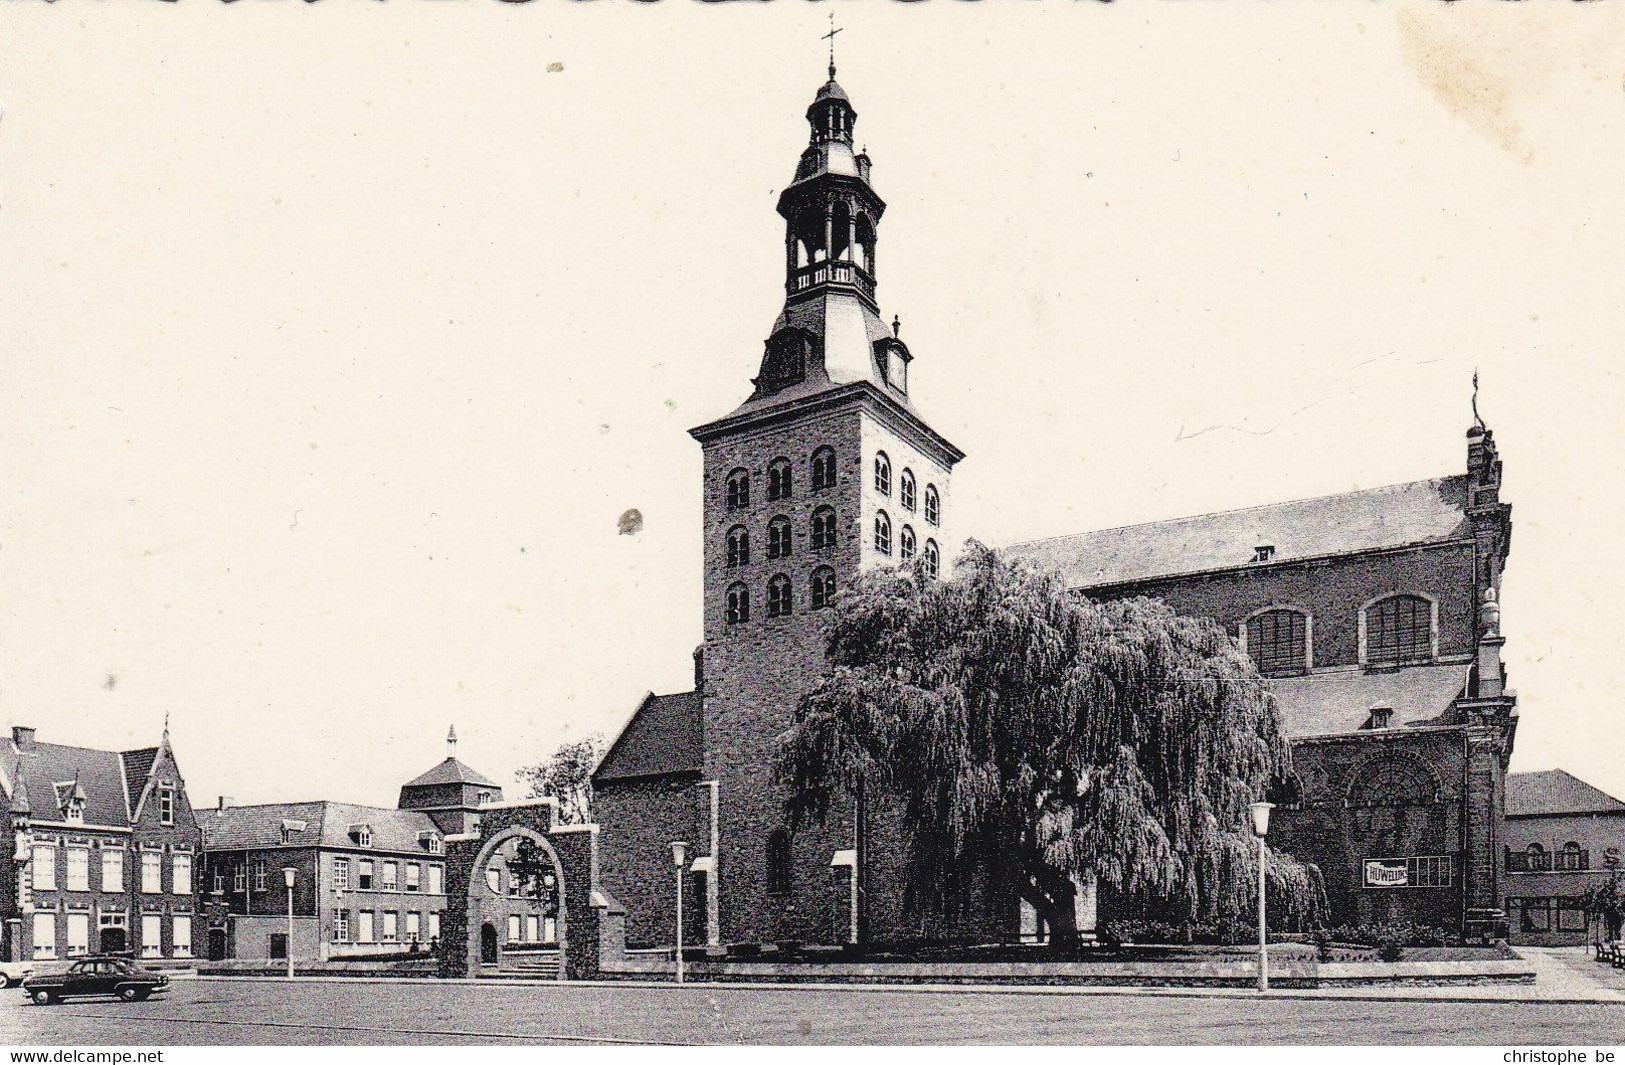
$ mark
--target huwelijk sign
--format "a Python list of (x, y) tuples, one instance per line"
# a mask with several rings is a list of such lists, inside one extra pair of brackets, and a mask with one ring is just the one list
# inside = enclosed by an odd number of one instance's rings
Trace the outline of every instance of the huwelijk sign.
[(1388, 888), (1393, 887), (1405, 887), (1408, 883), (1407, 864), (1405, 860), (1367, 859), (1364, 863), (1364, 883), (1366, 887)]

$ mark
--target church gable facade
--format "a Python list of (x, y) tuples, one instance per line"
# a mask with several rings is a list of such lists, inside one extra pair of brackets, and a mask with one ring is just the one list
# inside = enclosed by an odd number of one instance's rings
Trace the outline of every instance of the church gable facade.
[[(672, 840), (687, 841), (685, 940), (694, 943), (882, 941), (921, 937), (1015, 938), (1022, 922), (1013, 892), (992, 882), (953, 926), (906, 909), (905, 830), (891, 796), (858, 793), (836, 800), (822, 825), (790, 826), (772, 770), (775, 743), (826, 662), (820, 620), (837, 595), (867, 568), (922, 562), (928, 573), (947, 573), (955, 546), (974, 530), (956, 530), (949, 482), (963, 454), (929, 425), (910, 396), (914, 357), (876, 302), (878, 225), (886, 206), (872, 187), (870, 157), (852, 147), (856, 112), (831, 72), (807, 113), (812, 136), (777, 207), (786, 224), (785, 304), (768, 337), (750, 395), (732, 413), (690, 431), (703, 450), (704, 630), (692, 692), (646, 697), (593, 775), (604, 890), (625, 905), (628, 947), (672, 943)], [(1213, 618), (1252, 656), (1276, 693), (1298, 769), (1269, 842), (1323, 868), (1334, 924), (1400, 918), (1477, 933), (1500, 926), (1504, 872), (1498, 856), (1505, 771), (1517, 717), (1500, 668), (1497, 592), (1510, 538), (1510, 508), (1499, 501), (1500, 465), (1491, 434), (1480, 424), (1469, 432), (1467, 472), (1413, 484), (1012, 546), (1006, 553), (1063, 573), (1079, 593), (1096, 597), (1159, 596), (1180, 612)]]

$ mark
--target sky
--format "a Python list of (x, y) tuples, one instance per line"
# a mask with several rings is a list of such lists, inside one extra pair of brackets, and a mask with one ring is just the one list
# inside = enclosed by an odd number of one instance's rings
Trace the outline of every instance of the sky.
[[(0, 715), (54, 742), (121, 748), (155, 744), (166, 717), (194, 804), (325, 799), (392, 805), (399, 785), (440, 760), (453, 722), (462, 759), (501, 782), (568, 739), (618, 729), (646, 691), (686, 690), (701, 629), (700, 452), (686, 432), (741, 402), (782, 299), (783, 228), (772, 207), (808, 135), (802, 114), (825, 75), (828, 13), (838, 14), (838, 66), (888, 210), (879, 232), (879, 301), (910, 343), (917, 407), (969, 456), (955, 473), (953, 527), (995, 544), (1463, 472), (1473, 372), (1503, 456), (1515, 531), (1502, 595), (1506, 661), (1522, 709), (1513, 769), (1560, 767), (1625, 796), (1616, 624), (1625, 596), (1616, 547), (1625, 500), (1620, 464), (1621, 233), (1625, 233), (1625, 17), (1617, 5), (962, 5), (776, 1), (757, 5), (355, 2), (186, 3), (0, 6)], [(638, 535), (616, 531), (628, 507), (645, 517)]]

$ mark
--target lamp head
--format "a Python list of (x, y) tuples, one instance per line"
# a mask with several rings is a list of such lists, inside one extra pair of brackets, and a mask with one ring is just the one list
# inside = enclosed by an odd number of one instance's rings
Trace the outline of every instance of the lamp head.
[(1260, 801), (1249, 804), (1249, 809), (1253, 834), (1260, 838), (1266, 837), (1269, 829), (1270, 813), (1274, 807), (1272, 803)]
[(297, 873), (297, 870), (291, 866), (283, 867), (282, 871), (286, 887), (291, 890), (294, 886)]
[(678, 868), (682, 868), (686, 863), (686, 855), (688, 844), (686, 841), (674, 841), (670, 843), (674, 865)]

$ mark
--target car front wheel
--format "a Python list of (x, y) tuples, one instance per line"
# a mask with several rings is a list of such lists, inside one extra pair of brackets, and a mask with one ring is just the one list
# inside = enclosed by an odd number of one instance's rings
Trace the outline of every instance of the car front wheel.
[(37, 1005), (43, 1006), (51, 1004), (55, 1001), (55, 997), (49, 990), (41, 989), (33, 992), (31, 996), (33, 1002)]
[(138, 1000), (142, 997), (139, 990), (134, 987), (123, 987), (118, 989), (117, 995), (122, 1001), (129, 1002), (133, 1002)]
[(13, 981), (10, 975), (0, 971), (0, 989), (9, 989), (12, 985)]

